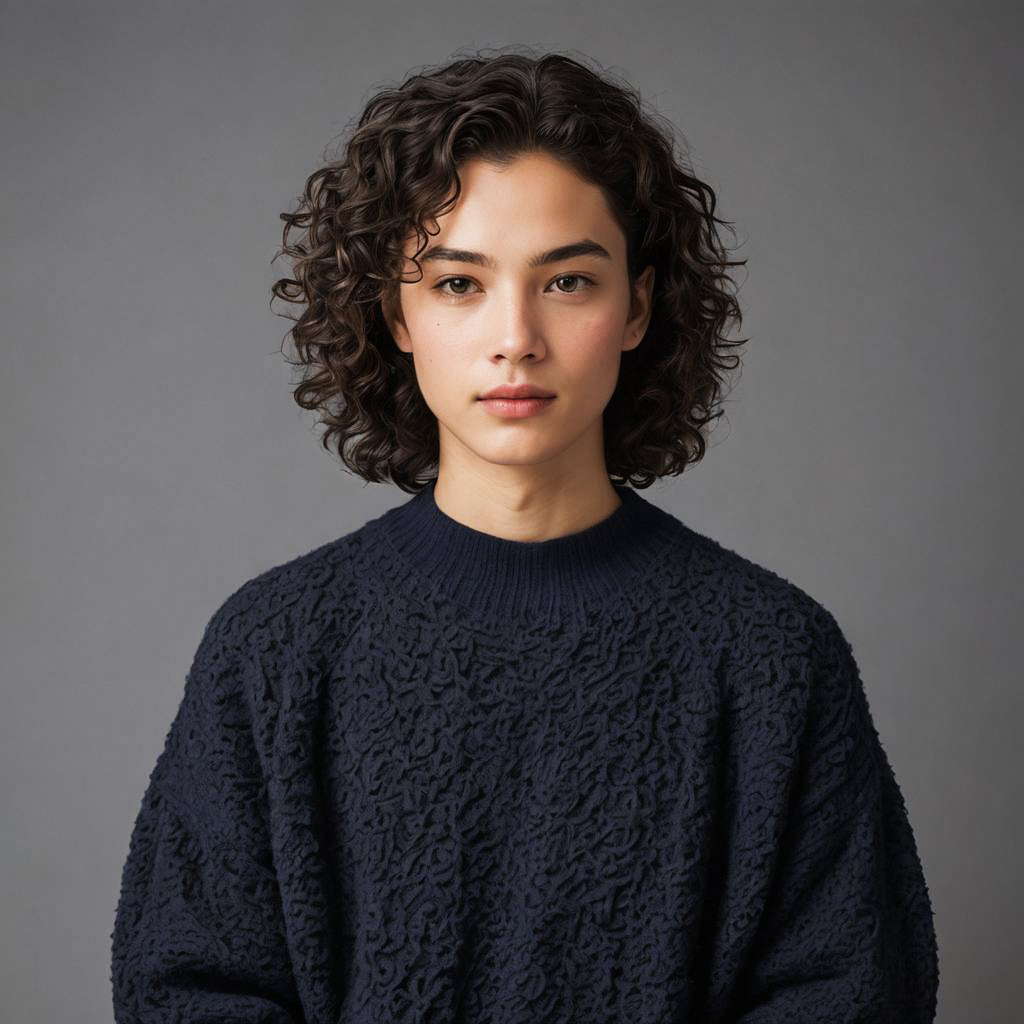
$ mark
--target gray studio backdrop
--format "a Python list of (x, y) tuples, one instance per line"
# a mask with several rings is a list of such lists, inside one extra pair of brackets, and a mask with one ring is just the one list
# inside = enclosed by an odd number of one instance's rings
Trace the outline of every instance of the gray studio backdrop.
[(747, 353), (704, 464), (645, 493), (695, 527), (801, 585), (835, 613), (856, 650), (875, 720), (905, 795), (936, 910), (941, 970), (938, 1019), (945, 1024), (1019, 1021), (1021, 790), (1021, 431), (1018, 411), (1023, 365), (1016, 315), (1020, 243), (1019, 16), (1010, 4), (475, 3), (395, 4), (36, 3), (5, 11), (1, 44), (3, 172), (2, 577), (3, 670), (0, 761), (3, 802), (0, 1020), (20, 1023), (110, 1020), (109, 937), (130, 830), (204, 624), (219, 602), (248, 577), (354, 528), (407, 496), (390, 486), (363, 486), (319, 448), (311, 417), (293, 405), (279, 345), (287, 324), (267, 308), (280, 220), (325, 149), (376, 88), (468, 49), (522, 44), (577, 53), (629, 78), (681, 131), (738, 235)]

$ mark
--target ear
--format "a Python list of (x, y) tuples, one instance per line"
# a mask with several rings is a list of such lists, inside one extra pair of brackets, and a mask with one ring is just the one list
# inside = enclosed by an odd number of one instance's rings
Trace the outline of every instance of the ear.
[(655, 270), (653, 265), (648, 265), (638, 278), (634, 286), (629, 317), (625, 327), (622, 351), (631, 350), (639, 345), (648, 327), (652, 312), (652, 299)]
[(411, 339), (402, 316), (398, 288), (397, 284), (382, 300), (381, 307), (384, 320), (398, 348), (404, 352), (412, 353)]

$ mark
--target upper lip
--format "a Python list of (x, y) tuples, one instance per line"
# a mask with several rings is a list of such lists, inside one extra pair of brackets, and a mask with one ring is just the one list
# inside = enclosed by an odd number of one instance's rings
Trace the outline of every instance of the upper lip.
[(480, 399), (507, 398), (555, 397), (554, 393), (533, 385), (521, 384), (519, 385), (502, 385), (494, 388), (480, 395)]

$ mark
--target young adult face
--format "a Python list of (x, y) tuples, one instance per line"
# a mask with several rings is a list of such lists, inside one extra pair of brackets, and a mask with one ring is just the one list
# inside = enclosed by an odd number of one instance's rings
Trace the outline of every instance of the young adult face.
[[(649, 321), (653, 267), (647, 267), (631, 295), (626, 262), (626, 241), (601, 191), (563, 163), (545, 154), (528, 154), (503, 168), (476, 158), (459, 168), (463, 189), (457, 205), (436, 220), (440, 230), (419, 258), (424, 274), (418, 282), (415, 264), (408, 259), (396, 309), (389, 311), (387, 321), (400, 349), (412, 354), (419, 387), (440, 428), (440, 478), (455, 467), (477, 470), (481, 476), (542, 474), (564, 481), (595, 473), (608, 482), (604, 461), (602, 413), (616, 386), (622, 352), (638, 346)], [(502, 416), (499, 407), (481, 400), (481, 394), (505, 384), (527, 384), (555, 395), (538, 411), (526, 416)], [(535, 263), (539, 255), (582, 242), (591, 250)], [(406, 247), (407, 258), (416, 251), (414, 236)]]

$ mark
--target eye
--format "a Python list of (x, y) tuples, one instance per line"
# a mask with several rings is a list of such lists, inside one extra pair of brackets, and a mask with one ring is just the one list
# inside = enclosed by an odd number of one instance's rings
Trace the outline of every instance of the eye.
[(588, 278), (578, 274), (564, 274), (555, 279), (555, 281), (563, 281), (567, 280), (574, 281), (583, 282), (584, 287), (574, 289), (564, 294), (574, 294), (587, 288), (595, 286), (595, 282)]
[[(474, 284), (468, 277), (449, 277), (439, 281), (432, 287), (448, 298), (460, 298), (471, 293), (458, 289), (466, 284)], [(582, 282), (582, 286), (566, 291), (559, 288), (561, 294), (575, 294), (596, 286), (596, 282), (589, 278), (579, 274), (562, 274), (555, 278), (552, 283), (569, 281)], [(446, 286), (453, 284), (459, 286), (453, 291), (446, 290)]]
[(466, 293), (461, 291), (449, 292), (444, 290), (444, 286), (454, 282), (472, 283), (468, 278), (462, 277), (451, 277), (442, 280), (437, 283), (433, 287), (444, 295), (451, 297), (460, 297)]

